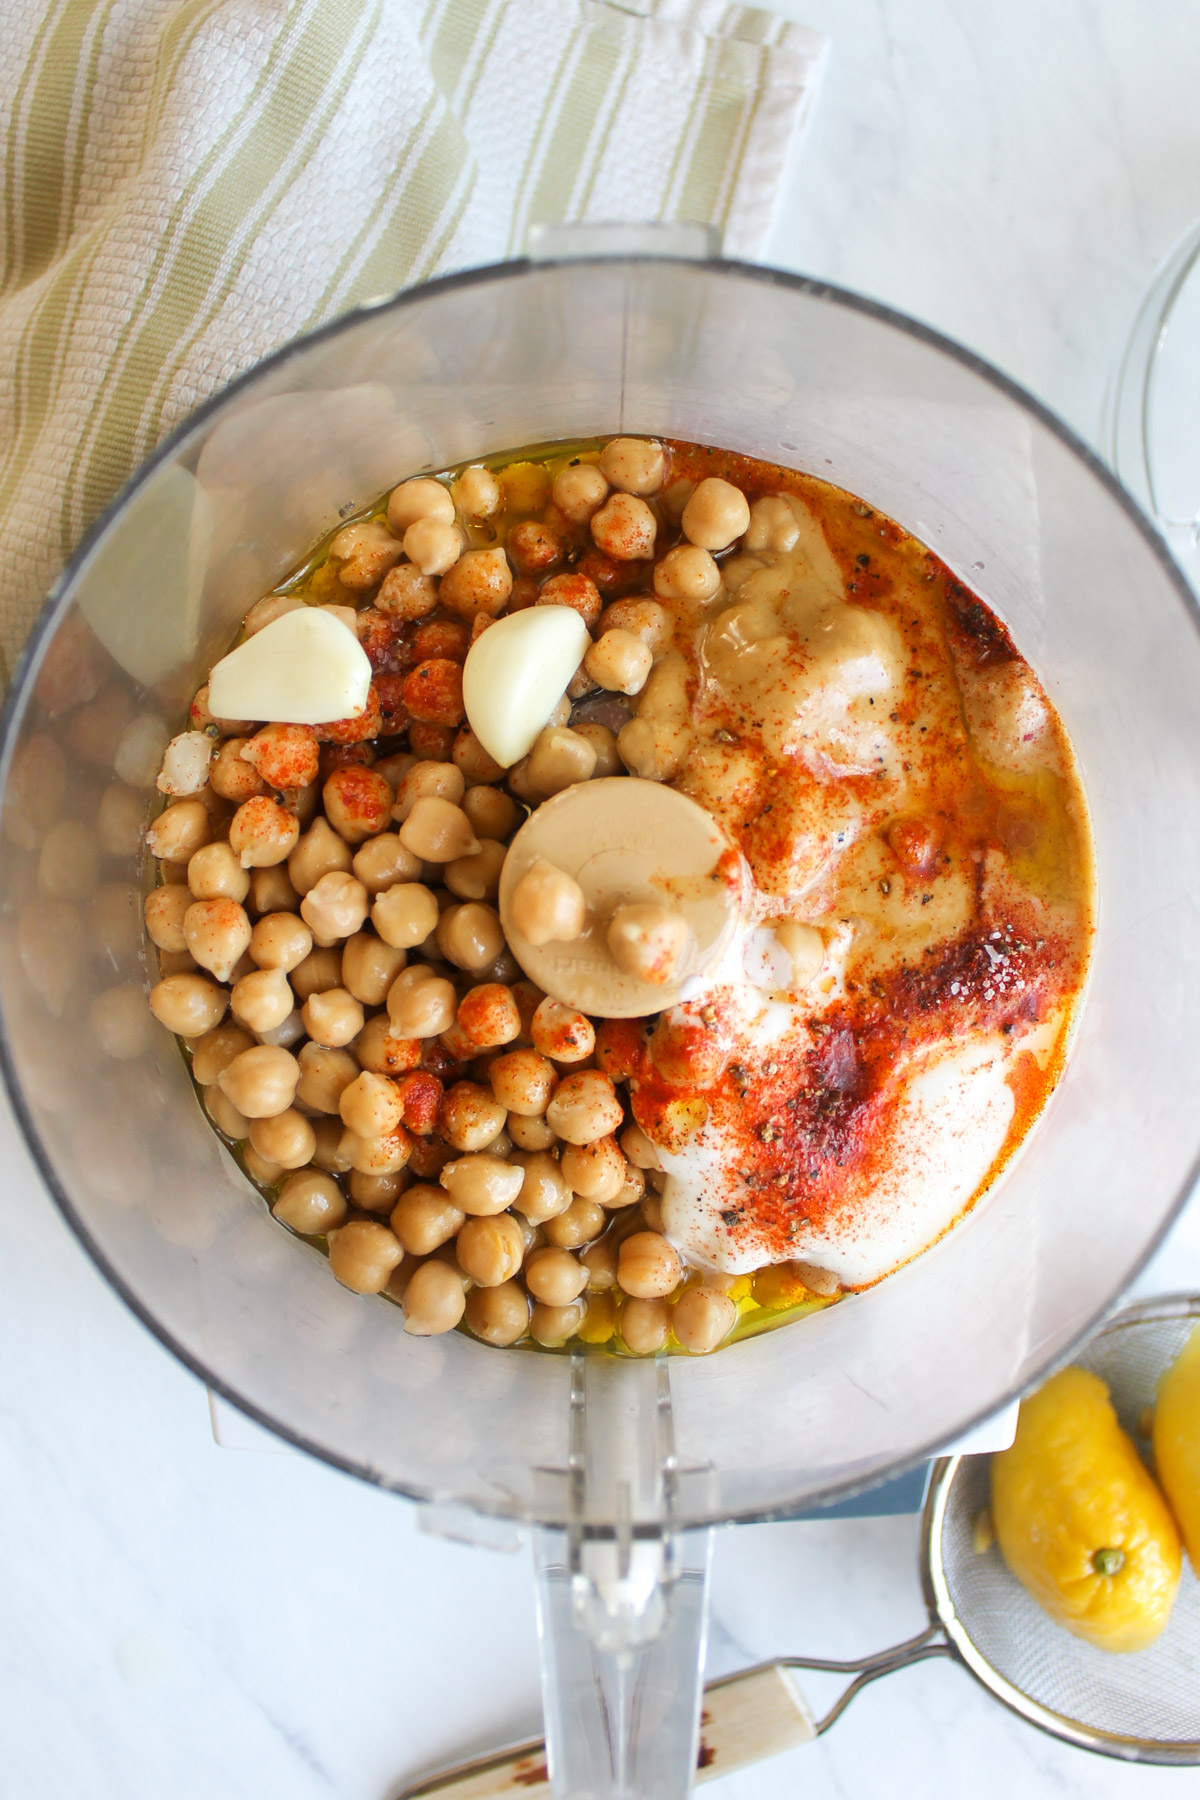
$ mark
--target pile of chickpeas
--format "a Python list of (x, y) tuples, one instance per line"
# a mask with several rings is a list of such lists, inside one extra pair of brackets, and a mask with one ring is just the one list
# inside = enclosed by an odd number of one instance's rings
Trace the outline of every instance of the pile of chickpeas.
[[(718, 478), (672, 485), (662, 445), (620, 438), (573, 458), (464, 468), (454, 479), (405, 481), (375, 515), (342, 528), (300, 582), (257, 603), (244, 622), (249, 635), (296, 605), (331, 605), (353, 624), (376, 672), (365, 716), (321, 727), (212, 718), (202, 687), (185, 732), (171, 742), (157, 783), (169, 801), (145, 834), (161, 875), (144, 908), (162, 971), (149, 999), (155, 1018), (184, 1041), (207, 1114), (291, 1231), (326, 1245), (331, 1273), (349, 1289), (399, 1301), (408, 1333), (431, 1336), (461, 1326), (489, 1345), (601, 1343), (635, 1354), (712, 1351), (732, 1334), (751, 1282), (688, 1269), (661, 1228), (659, 1154), (629, 1112), (626, 1065), (605, 1028), (521, 978), (495, 907), (507, 843), (531, 807), (574, 783), (617, 774), (667, 780), (684, 754), (687, 666), (674, 646), (676, 619), (719, 590), (718, 553), (752, 534), (751, 509), (740, 489)], [(471, 643), (503, 613), (541, 603), (577, 609), (593, 639), (574, 682), (526, 758), (507, 771), (490, 758), (464, 719), (461, 667)], [(621, 728), (569, 721), (572, 701), (604, 693), (642, 699)], [(759, 1304), (789, 1305), (805, 1292), (768, 1269), (759, 1276)], [(556, 923), (529, 916), (531, 939)], [(650, 566), (662, 536), (679, 540)]]

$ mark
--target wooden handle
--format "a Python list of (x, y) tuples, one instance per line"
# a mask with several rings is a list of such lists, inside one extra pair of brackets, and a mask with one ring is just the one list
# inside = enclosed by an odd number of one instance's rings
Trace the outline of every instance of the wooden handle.
[[(777, 1663), (764, 1664), (708, 1684), (703, 1693), (697, 1782), (725, 1774), (812, 1740), (817, 1735), (812, 1715), (790, 1672)], [(402, 1790), (395, 1800), (552, 1800), (544, 1742), (533, 1740), (447, 1769)]]

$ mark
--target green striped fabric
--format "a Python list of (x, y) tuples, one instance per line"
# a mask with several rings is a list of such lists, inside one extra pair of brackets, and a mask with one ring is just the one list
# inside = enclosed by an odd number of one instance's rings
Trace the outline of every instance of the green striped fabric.
[(819, 85), (826, 40), (767, 12), (713, 0), (101, 0), (3, 0), (0, 32), (0, 676), (6, 675), (43, 595), (80, 535), (150, 448), (200, 401), (276, 345), (363, 301), (447, 270), (520, 254), (534, 225), (585, 220), (692, 220), (720, 225), (728, 253), (752, 258), (764, 245), (784, 168)]

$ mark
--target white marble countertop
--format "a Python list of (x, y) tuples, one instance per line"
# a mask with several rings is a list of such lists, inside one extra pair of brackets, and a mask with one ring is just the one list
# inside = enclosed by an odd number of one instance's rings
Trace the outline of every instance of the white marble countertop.
[[(6, 1109), (0, 1108), (6, 1255), (0, 1268), (0, 1732), (3, 1800), (330, 1800), (386, 1800), (405, 1776), (438, 1761), (537, 1729), (539, 1710), (532, 1586), (528, 1560), (426, 1538), (406, 1505), (298, 1456), (217, 1449), (201, 1387), (156, 1344), (102, 1283), (40, 1189)], [(968, 343), (1036, 392), (1087, 438), (1095, 435), (1105, 382), (1135, 304), (1160, 256), (1200, 209), (1200, 18), (1188, 0), (1132, 8), (1121, 0), (1008, 0), (790, 0), (780, 7), (834, 36), (829, 80), (784, 203), (770, 258), (885, 299)], [(959, 1669), (933, 1662), (872, 1688), (820, 1743), (716, 1784), (715, 1800), (780, 1800), (794, 1792), (868, 1800), (880, 1794), (1125, 1800), (1200, 1786), (1200, 1774), (1120, 1766), (1053, 1743), (1006, 1714)], [(848, 1656), (909, 1635), (923, 1623), (913, 1519), (741, 1528), (717, 1539), (711, 1673), (790, 1649)], [(1200, 1288), (1200, 1214), (1193, 1207), (1138, 1284), (1139, 1293)]]

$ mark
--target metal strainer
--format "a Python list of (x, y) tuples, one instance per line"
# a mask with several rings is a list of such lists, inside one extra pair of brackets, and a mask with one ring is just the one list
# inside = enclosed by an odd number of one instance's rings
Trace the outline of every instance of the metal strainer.
[[(922, 1573), (931, 1621), (930, 1647), (958, 1656), (989, 1691), (1029, 1722), (1075, 1745), (1124, 1759), (1176, 1765), (1200, 1763), (1200, 1586), (1187, 1560), (1170, 1621), (1160, 1638), (1144, 1651), (1117, 1655), (1099, 1650), (1055, 1625), (1009, 1572), (997, 1547), (979, 1555), (973, 1544), (973, 1522), (989, 1498), (990, 1458), (947, 1459), (936, 1465), (924, 1515)], [(1121, 1424), (1143, 1451), (1149, 1447), (1138, 1429), (1146, 1409), (1153, 1407), (1160, 1378), (1179, 1354), (1200, 1312), (1200, 1298), (1168, 1297), (1132, 1307), (1113, 1318), (1072, 1361), (1106, 1381)]]
[[(866, 1685), (899, 1669), (933, 1657), (950, 1657), (965, 1665), (987, 1690), (1024, 1720), (1075, 1746), (1127, 1760), (1173, 1765), (1200, 1764), (1200, 1585), (1187, 1561), (1168, 1627), (1150, 1649), (1119, 1655), (1098, 1650), (1054, 1623), (1010, 1573), (996, 1545), (981, 1553), (975, 1543), (975, 1522), (990, 1500), (990, 1456), (944, 1458), (935, 1463), (922, 1519), (921, 1573), (930, 1620), (924, 1633), (854, 1662), (785, 1656), (706, 1686), (698, 1781), (714, 1778), (825, 1733)], [(1169, 1296), (1133, 1306), (1112, 1318), (1071, 1361), (1105, 1380), (1121, 1423), (1144, 1452), (1149, 1446), (1139, 1429), (1164, 1373), (1180, 1352), (1200, 1313), (1200, 1297)], [(507, 1795), (542, 1800), (550, 1794), (544, 1746), (534, 1740), (446, 1770), (403, 1790), (396, 1800), (499, 1800)], [(791, 1674), (805, 1669), (854, 1677), (823, 1717), (814, 1717)]]

